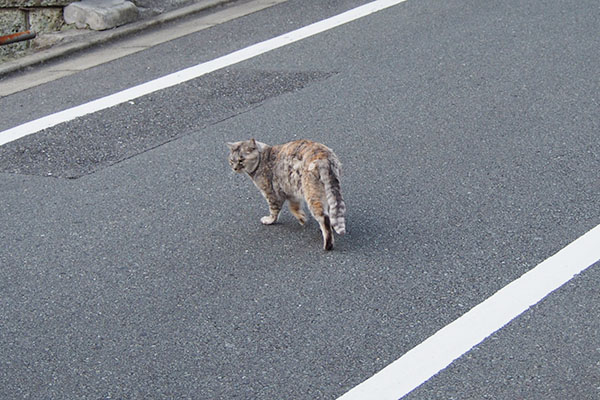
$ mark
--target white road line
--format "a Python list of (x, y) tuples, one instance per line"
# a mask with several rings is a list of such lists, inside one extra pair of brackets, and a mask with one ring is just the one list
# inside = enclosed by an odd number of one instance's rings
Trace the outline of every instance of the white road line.
[(215, 59), (162, 77), (90, 102), (34, 120), (4, 131), (0, 132), (0, 146), (7, 143), (62, 123), (70, 121), (82, 116), (106, 109), (140, 97), (187, 81), (249, 59), (273, 50), (315, 35), (353, 21), (373, 13), (401, 3), (407, 0), (377, 0), (347, 11), (343, 13), (239, 50)]
[(388, 400), (398, 400), (428, 380), (485, 339), (577, 275), (600, 260), (600, 225), (599, 225), (569, 245), (493, 295), (450, 324), (446, 326), (388, 366), (339, 398), (339, 400), (364, 400), (369, 399)]
[[(0, 84), (0, 98), (61, 78), (75, 74), (79, 72), (110, 61), (143, 51), (155, 46), (229, 21), (264, 9), (281, 3), (288, 0), (252, 0), (248, 2), (238, 2), (231, 6), (218, 11), (211, 12), (206, 15), (172, 24), (156, 30), (143, 31), (134, 35), (129, 35), (124, 39), (99, 47), (95, 47), (85, 53), (52, 63), (52, 65), (41, 68), (23, 75), (19, 75), (3, 78)], [(199, 1), (173, 12), (160, 15), (157, 20), (168, 21), (177, 15), (184, 13), (185, 8), (189, 10), (197, 10), (209, 4), (217, 4), (218, 2)], [(105, 31), (107, 35), (117, 35), (113, 32)]]

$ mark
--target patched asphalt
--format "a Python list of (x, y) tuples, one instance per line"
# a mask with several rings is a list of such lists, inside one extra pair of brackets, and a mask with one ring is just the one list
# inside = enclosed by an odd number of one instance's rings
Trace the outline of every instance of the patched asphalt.
[(309, 71), (305, 72), (270, 71), (239, 71), (232, 69), (214, 73), (179, 85), (172, 89), (155, 93), (81, 118), (75, 123), (64, 123), (0, 147), (0, 171), (12, 173), (75, 179), (128, 158), (224, 120), (249, 111), (270, 98), (301, 89), (307, 85), (326, 79), (335, 73)]

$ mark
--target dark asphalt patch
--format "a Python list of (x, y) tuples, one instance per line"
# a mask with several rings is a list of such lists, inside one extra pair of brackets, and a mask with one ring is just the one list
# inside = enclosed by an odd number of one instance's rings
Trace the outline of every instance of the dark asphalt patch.
[(253, 109), (269, 99), (304, 88), (313, 83), (325, 80), (336, 73), (315, 71), (300, 72), (241, 70), (222, 70), (159, 92), (148, 95), (130, 102), (64, 123), (0, 147), (0, 172), (75, 179), (107, 167), (185, 135)]

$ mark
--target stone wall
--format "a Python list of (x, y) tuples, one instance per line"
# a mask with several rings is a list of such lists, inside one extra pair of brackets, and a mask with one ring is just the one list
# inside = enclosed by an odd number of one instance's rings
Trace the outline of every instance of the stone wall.
[[(37, 33), (41, 33), (52, 32), (60, 30), (64, 24), (63, 13), (63, 8), (76, 0), (0, 0), (0, 35), (6, 35), (27, 30), (31, 30)], [(4, 56), (27, 49), (31, 44), (27, 41), (1, 46), (0, 47), (0, 57)]]

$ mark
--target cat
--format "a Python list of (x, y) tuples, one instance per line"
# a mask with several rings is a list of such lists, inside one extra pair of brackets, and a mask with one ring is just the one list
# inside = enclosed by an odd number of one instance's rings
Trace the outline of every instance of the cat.
[(341, 163), (331, 149), (322, 144), (308, 140), (299, 140), (272, 146), (251, 139), (244, 141), (226, 143), (230, 151), (228, 160), (231, 167), (237, 173), (245, 172), (259, 189), (267, 201), (271, 214), (261, 218), (261, 222), (266, 225), (274, 224), (277, 220), (283, 204), (287, 201), (291, 212), (302, 226), (306, 221), (306, 216), (302, 209), (302, 201), (305, 201), (311, 213), (319, 224), (323, 238), (323, 249), (331, 250), (334, 244), (333, 229), (340, 235), (345, 233), (345, 216), (346, 207), (341, 193), (340, 180)]

